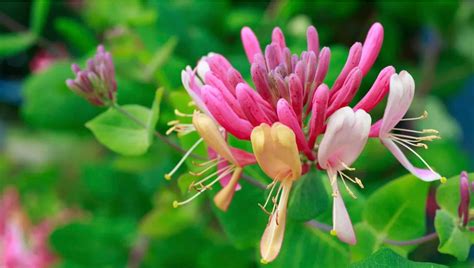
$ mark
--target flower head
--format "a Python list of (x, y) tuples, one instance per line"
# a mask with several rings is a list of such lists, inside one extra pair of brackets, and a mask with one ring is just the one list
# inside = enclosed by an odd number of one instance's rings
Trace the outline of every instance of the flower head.
[(74, 80), (69, 78), (66, 82), (67, 86), (74, 92), (80, 96), (86, 99), (91, 103), (98, 106), (109, 105), (115, 101), (116, 97), (117, 86), (115, 78), (115, 70), (110, 53), (105, 51), (104, 47), (101, 45), (97, 48), (97, 52), (93, 58), (87, 61), (87, 67), (83, 70), (76, 64), (72, 64), (72, 69), (76, 76)]
[(49, 267), (55, 261), (55, 257), (48, 248), (48, 239), (52, 225), (47, 221), (33, 227), (22, 210), (19, 201), (18, 193), (12, 188), (8, 188), (0, 197), (0, 267), (11, 268), (21, 267), (28, 268), (44, 268)]
[[(427, 129), (419, 131), (395, 127), (402, 121), (407, 121), (426, 118), (426, 113), (420, 117), (403, 119), (409, 108), (413, 100), (415, 87), (414, 81), (411, 75), (407, 71), (403, 71), (398, 74), (393, 74), (390, 79), (390, 89), (388, 99), (383, 118), (372, 126), (371, 132), (371, 136), (377, 135), (383, 144), (387, 147), (402, 165), (412, 174), (425, 181), (441, 180), (446, 181), (439, 174), (435, 172), (421, 156), (414, 151), (411, 147), (418, 147), (429, 148), (424, 142), (439, 139), (438, 131), (431, 129)], [(412, 165), (398, 146), (399, 145), (412, 152), (426, 165), (426, 169), (417, 168)], [(412, 134), (425, 134), (425, 136), (416, 136)]]

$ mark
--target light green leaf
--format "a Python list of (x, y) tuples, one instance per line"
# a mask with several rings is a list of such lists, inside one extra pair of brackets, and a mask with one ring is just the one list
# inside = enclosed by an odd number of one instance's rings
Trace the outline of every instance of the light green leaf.
[(31, 31), (37, 35), (41, 35), (40, 34), (44, 27), (45, 23), (47, 20), (48, 13), (50, 8), (50, 0), (35, 0), (32, 4), (30, 25)]
[(12, 33), (0, 35), (0, 57), (5, 57), (13, 55), (29, 48), (36, 40), (36, 35), (30, 32), (21, 32), (17, 33)]
[(382, 267), (399, 268), (411, 268), (426, 267), (426, 268), (430, 267), (432, 268), (445, 267), (447, 266), (431, 263), (413, 262), (402, 257), (397, 254), (392, 250), (387, 248), (383, 248), (378, 251), (368, 258), (362, 261), (355, 263), (350, 266), (352, 268), (378, 268)]
[(437, 232), (439, 236), (440, 242), (438, 249), (440, 252), (452, 255), (456, 257), (460, 261), (466, 260), (469, 254), (470, 247), (469, 232), (465, 229), (461, 229), (459, 226), (459, 219), (455, 216), (448, 212), (442, 209), (437, 210), (435, 220), (435, 227)]
[(387, 238), (395, 240), (405, 240), (419, 237), (425, 233), (425, 206), (428, 190), (430, 184), (422, 181), (411, 175), (407, 175), (395, 180), (394, 180), (380, 188), (368, 198), (363, 214), (364, 220), (374, 228), (378, 234), (378, 246)]
[(285, 236), (281, 250), (276, 260), (269, 264), (261, 265), (262, 268), (266, 267), (271, 268), (302, 267), (347, 267), (349, 258), (346, 246), (326, 233), (299, 223), (289, 223), (285, 232)]
[(151, 136), (153, 135), (155, 131), (155, 127), (159, 119), (160, 111), (160, 106), (164, 90), (163, 88), (160, 88), (156, 90), (155, 96), (151, 109), (151, 113), (147, 124), (150, 135)]
[(304, 221), (312, 219), (329, 208), (328, 194), (321, 180), (323, 179), (317, 171), (312, 170), (296, 182), (291, 192), (288, 208), (288, 216), (296, 220), (300, 220)]
[(186, 194), (189, 190), (191, 183), (196, 180), (196, 177), (186, 172), (187, 173), (183, 173), (177, 180), (178, 186), (182, 194)]
[[(86, 123), (86, 127), (90, 129), (101, 143), (114, 152), (124, 155), (140, 155), (145, 153), (151, 144), (151, 138), (147, 129), (137, 123), (127, 116), (121, 113), (114, 108), (110, 108), (90, 121)], [(137, 105), (127, 105), (120, 108), (134, 118), (142, 122), (148, 122), (150, 115), (150, 109)]]

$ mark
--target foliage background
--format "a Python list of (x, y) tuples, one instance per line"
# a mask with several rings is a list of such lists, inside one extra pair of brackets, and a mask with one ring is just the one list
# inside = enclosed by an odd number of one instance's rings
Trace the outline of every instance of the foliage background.
[[(181, 155), (157, 139), (143, 156), (127, 157), (112, 153), (99, 144), (84, 124), (102, 111), (71, 93), (63, 82), (72, 76), (69, 64), (89, 58), (101, 42), (112, 52), (116, 66), (120, 104), (139, 104), (150, 107), (157, 87), (165, 88), (157, 131), (165, 133), (168, 121), (174, 119), (173, 108), (185, 109), (189, 100), (181, 86), (180, 71), (187, 65), (193, 66), (200, 57), (212, 51), (224, 54), (245, 77), (249, 79), (249, 67), (240, 40), (240, 28), (250, 25), (264, 45), (269, 41), (272, 28), (277, 25), (282, 28), (293, 51), (304, 50), (306, 26), (313, 24), (318, 30), (322, 46), (330, 46), (332, 53), (329, 82), (345, 62), (349, 45), (363, 40), (370, 25), (379, 20), (385, 28), (385, 38), (380, 57), (363, 83), (362, 89), (368, 89), (381, 68), (391, 64), (399, 71), (405, 69), (412, 73), (417, 83), (417, 95), (411, 113), (416, 116), (426, 109), (430, 114), (429, 119), (416, 124), (417, 128), (434, 128), (440, 130), (443, 139), (432, 143), (429, 150), (421, 152), (427, 161), (446, 177), (457, 176), (461, 170), (474, 170), (474, 110), (471, 105), (474, 100), (474, 14), (472, 2), (438, 0), (407, 3), (380, 1), (365, 3), (357, 1), (328, 2), (268, 1), (243, 2), (237, 1), (158, 1), (119, 1), (54, 1), (42, 8), (41, 4), (24, 1), (9, 1), (0, 3), (0, 189), (14, 185), (21, 193), (22, 201), (34, 222), (68, 209), (75, 215), (67, 225), (58, 226), (50, 238), (51, 247), (61, 257), (57, 267), (250, 267), (259, 267), (257, 245), (267, 217), (256, 205), (266, 197), (263, 191), (244, 183), (245, 191), (238, 193), (229, 213), (222, 214), (204, 197), (190, 205), (176, 210), (171, 207), (172, 200), (181, 199), (186, 177), (168, 182), (163, 178)], [(344, 245), (321, 230), (305, 227), (301, 220), (316, 218), (323, 222), (330, 222), (329, 204), (326, 198), (314, 195), (300, 202), (320, 202), (314, 208), (295, 205), (281, 255), (270, 267), (341, 267), (364, 259), (379, 248), (387, 246), (382, 239), (408, 240), (432, 232), (434, 213), (425, 210), (426, 199), (435, 193), (435, 185), (415, 183), (409, 177), (393, 180), (407, 173), (378, 142), (371, 141), (362, 156), (354, 165), (367, 187), (348, 205), (361, 243), (354, 247)], [(410, 260), (468, 267), (470, 260), (458, 261), (455, 257), (437, 252), (438, 240), (433, 240), (420, 246), (390, 247)], [(381, 210), (396, 211), (401, 205), (390, 200), (407, 201), (411, 212), (398, 219), (395, 226), (388, 227)], [(45, 56), (52, 59), (46, 68), (38, 70), (34, 60)], [(316, 193), (324, 195), (324, 187), (308, 183), (302, 188), (317, 187)], [(255, 169), (248, 173), (261, 181), (268, 180)], [(186, 149), (196, 137), (192, 136), (179, 141)]]

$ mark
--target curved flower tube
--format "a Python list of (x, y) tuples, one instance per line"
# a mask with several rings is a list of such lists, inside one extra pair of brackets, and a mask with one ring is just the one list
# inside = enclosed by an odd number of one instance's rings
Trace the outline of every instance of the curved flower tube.
[[(411, 173), (422, 180), (427, 181), (441, 180), (443, 183), (446, 179), (433, 170), (425, 160), (410, 147), (418, 147), (429, 148), (424, 142), (439, 139), (438, 131), (430, 129), (418, 131), (400, 128), (395, 127), (402, 121), (426, 118), (426, 114), (416, 118), (403, 119), (409, 108), (413, 100), (415, 88), (415, 84), (411, 75), (407, 71), (403, 71), (398, 74), (393, 74), (390, 79), (390, 87), (387, 104), (385, 110), (383, 118), (372, 127), (371, 134), (379, 137), (381, 141), (402, 165)], [(426, 169), (414, 167), (409, 161), (398, 145), (399, 145), (412, 152), (426, 165)], [(426, 136), (414, 136), (409, 133), (430, 134)], [(403, 134), (394, 132), (403, 132)]]
[[(267, 263), (273, 261), (277, 256), (281, 248), (283, 240), (286, 221), (286, 213), (289, 196), (293, 182), (301, 177), (302, 170), (295, 135), (290, 128), (280, 123), (275, 123), (271, 127), (265, 123), (253, 129), (251, 137), (252, 147), (258, 163), (264, 172), (274, 180), (273, 187), (279, 182), (280, 186), (275, 197), (278, 201), (274, 205), (270, 214), (270, 218), (261, 240), (260, 248), (262, 259), (262, 263)], [(266, 203), (267, 203), (273, 191), (271, 191)]]
[(339, 190), (337, 179), (339, 175), (347, 191), (353, 196), (354, 195), (347, 185), (345, 179), (349, 180), (363, 187), (359, 179), (353, 179), (341, 172), (346, 169), (351, 170), (349, 167), (357, 158), (360, 154), (367, 141), (370, 128), (371, 118), (365, 111), (359, 110), (355, 112), (350, 107), (344, 107), (335, 112), (328, 120), (326, 132), (321, 142), (318, 154), (318, 159), (320, 167), (327, 170), (333, 192), (333, 227), (332, 234), (335, 234), (341, 240), (352, 245), (356, 243), (356, 239), (350, 218)]

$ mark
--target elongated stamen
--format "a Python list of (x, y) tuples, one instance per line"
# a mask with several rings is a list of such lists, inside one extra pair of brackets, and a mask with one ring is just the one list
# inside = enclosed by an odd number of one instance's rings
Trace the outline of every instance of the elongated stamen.
[(218, 170), (207, 176), (199, 181), (195, 183), (192, 184), (195, 185), (202, 187), (198, 189), (202, 189), (204, 186), (205, 188), (204, 183), (207, 181), (220, 173), (221, 173), (219, 176), (225, 173), (228, 174), (229, 174), (229, 171), (233, 171), (235, 168), (235, 166), (228, 166), (223, 169), (219, 170)]
[(352, 168), (347, 165), (343, 162), (342, 161), (340, 162), (343, 167), (347, 170), (351, 171), (355, 171), (357, 169), (353, 168)]
[(351, 196), (352, 197), (355, 199), (357, 198), (356, 196), (348, 186), (345, 180), (345, 177), (341, 175), (343, 173), (339, 172), (338, 172), (345, 187), (347, 191)]
[(358, 184), (359, 187), (363, 189), (364, 187), (363, 183), (362, 182), (359, 178), (355, 177), (356, 178), (352, 178), (343, 172), (341, 171), (339, 171), (339, 174), (347, 179), (353, 183)]
[(407, 118), (401, 119), (401, 121), (409, 121), (420, 120), (428, 118), (428, 112), (426, 111), (424, 111), (422, 115), (418, 116), (419, 117)]
[(411, 148), (402, 142), (398, 140), (395, 139), (394, 141), (409, 150), (419, 158), (431, 172), (435, 173), (431, 167), (429, 165), (422, 157)]
[(260, 203), (258, 204), (261, 209), (265, 212), (269, 214), (267, 210), (265, 209), (269, 202), (272, 196), (272, 194), (277, 185), (277, 181), (274, 181), (268, 185), (267, 190), (269, 186), (270, 187), (270, 191), (268, 195), (264, 204), (262, 206)]
[(218, 161), (218, 158), (213, 158), (213, 159), (203, 162), (199, 162), (201, 163), (193, 161), (192, 160), (192, 164), (197, 167), (201, 167), (206, 166), (215, 162)]
[(405, 139), (400, 138), (393, 136), (391, 136), (392, 141), (393, 140), (397, 140), (398, 141), (414, 147), (423, 147), (424, 149), (428, 149), (428, 146), (426, 144), (422, 143), (416, 143), (412, 141)]
[(394, 133), (389, 134), (391, 135), (399, 138), (406, 139), (416, 141), (432, 141), (436, 139), (441, 139), (441, 137), (436, 135), (420, 136), (414, 136), (402, 134)]
[(190, 148), (183, 156), (177, 164), (172, 170), (172, 171), (164, 175), (167, 180), (170, 180), (173, 175), (182, 165), (189, 156), (195, 149), (203, 140), (201, 137), (197, 142), (193, 144)]
[(283, 185), (281, 182), (277, 192), (272, 201), (274, 205), (273, 206), (272, 210), (270, 214), (271, 215), (269, 219), (270, 222), (271, 218), (272, 217), (274, 216), (277, 209), (278, 202), (279, 196), (280, 196), (283, 189)]
[(182, 117), (188, 117), (192, 118), (194, 113), (188, 114), (182, 112), (177, 109), (174, 110), (175, 115)]
[(202, 170), (198, 172), (195, 172), (191, 171), (188, 173), (196, 177), (201, 176), (214, 167), (223, 162), (227, 160), (221, 158), (221, 159), (210, 162), (212, 163), (206, 167)]
[(210, 184), (206, 185), (204, 189), (198, 192), (189, 198), (185, 200), (180, 202), (178, 201), (174, 201), (173, 203), (173, 207), (176, 208), (183, 205), (187, 204), (196, 198), (207, 190), (212, 188), (212, 186), (224, 177), (231, 173), (234, 170), (232, 169), (227, 169), (226, 171), (221, 174), (213, 181)]
[(416, 130), (407, 129), (403, 128), (393, 128), (393, 130), (405, 132), (417, 133), (421, 134), (425, 134), (429, 133), (434, 134), (439, 134), (439, 131), (438, 131), (434, 129), (424, 129), (420, 131)]
[(165, 132), (167, 136), (168, 135), (175, 131), (177, 132), (179, 136), (183, 136), (192, 132), (195, 131), (195, 128), (193, 124), (187, 123), (182, 123), (178, 120), (172, 120), (167, 123), (168, 126), (172, 126)]

